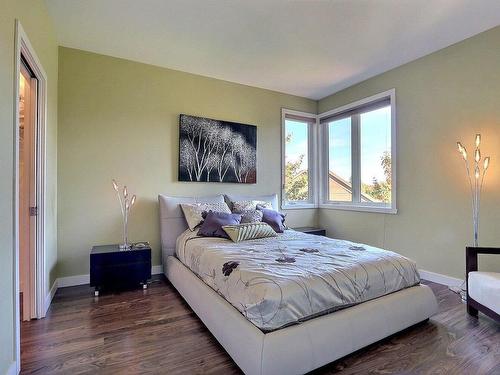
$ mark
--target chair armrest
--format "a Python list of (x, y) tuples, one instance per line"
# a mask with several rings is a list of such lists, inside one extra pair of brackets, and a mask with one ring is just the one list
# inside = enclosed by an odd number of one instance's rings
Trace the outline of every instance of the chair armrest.
[(466, 251), (467, 253), (484, 254), (500, 254), (500, 247), (466, 247)]
[(466, 276), (470, 272), (478, 270), (478, 254), (500, 254), (500, 248), (492, 247), (466, 247)]
[(478, 256), (477, 248), (475, 247), (466, 247), (466, 273), (467, 285), (468, 283), (468, 274), (473, 271), (477, 271), (478, 269)]

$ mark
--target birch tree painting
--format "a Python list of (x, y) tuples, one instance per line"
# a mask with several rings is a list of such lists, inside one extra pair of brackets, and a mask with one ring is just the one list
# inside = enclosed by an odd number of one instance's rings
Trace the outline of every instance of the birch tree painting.
[(256, 183), (256, 126), (216, 120), (180, 114), (179, 172), (179, 181), (214, 182)]

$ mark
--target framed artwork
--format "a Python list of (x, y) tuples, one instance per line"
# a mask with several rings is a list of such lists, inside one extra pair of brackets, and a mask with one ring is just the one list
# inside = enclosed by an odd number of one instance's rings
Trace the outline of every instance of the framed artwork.
[(255, 184), (256, 180), (257, 126), (181, 114), (179, 129), (179, 166), (178, 177), (179, 181), (240, 183)]

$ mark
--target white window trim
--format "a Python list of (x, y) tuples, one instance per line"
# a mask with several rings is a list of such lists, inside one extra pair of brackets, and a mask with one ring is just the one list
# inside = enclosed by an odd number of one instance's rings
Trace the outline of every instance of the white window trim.
[(392, 165), (391, 178), (392, 182), (391, 191), (391, 205), (387, 206), (382, 204), (361, 202), (340, 202), (330, 201), (327, 199), (328, 191), (328, 181), (326, 174), (328, 175), (328, 147), (326, 147), (327, 142), (326, 131), (323, 126), (318, 126), (320, 135), (322, 140), (320, 147), (319, 158), (319, 177), (320, 181), (319, 186), (319, 195), (320, 197), (319, 208), (369, 212), (393, 214), (397, 214), (397, 134), (396, 105), (395, 88), (383, 92), (357, 101), (329, 111), (319, 114), (317, 118), (318, 125), (321, 118), (329, 117), (385, 98), (390, 98), (391, 108), (391, 157)]
[[(317, 162), (318, 158), (318, 116), (312, 113), (304, 112), (282, 108), (281, 115), (281, 201), (281, 208), (289, 210), (292, 209), (305, 209), (318, 208), (318, 188), (319, 183), (318, 164)], [(300, 201), (290, 202), (284, 200), (285, 196), (284, 190), (285, 184), (285, 150), (286, 140), (285, 121), (287, 115), (291, 115), (313, 119), (312, 126), (309, 127), (308, 144), (309, 153), (308, 158), (309, 174), (309, 194), (310, 200), (306, 202), (298, 202)]]

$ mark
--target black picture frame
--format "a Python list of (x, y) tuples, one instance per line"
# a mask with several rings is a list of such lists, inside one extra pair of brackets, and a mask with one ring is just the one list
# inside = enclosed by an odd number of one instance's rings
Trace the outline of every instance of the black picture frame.
[(185, 182), (210, 182), (255, 184), (257, 180), (257, 127), (252, 125), (181, 114), (179, 120), (179, 151), (178, 180)]

